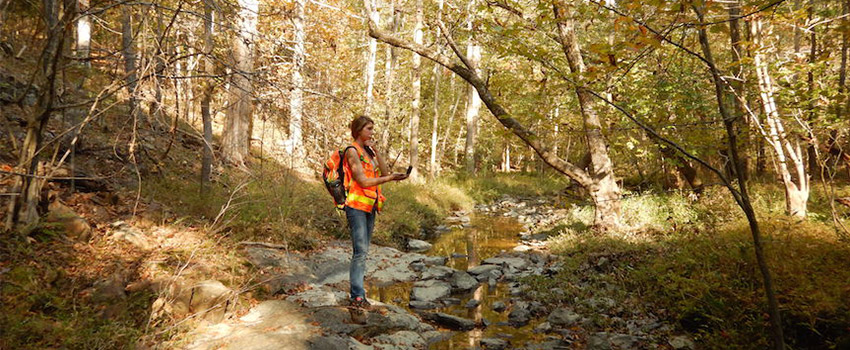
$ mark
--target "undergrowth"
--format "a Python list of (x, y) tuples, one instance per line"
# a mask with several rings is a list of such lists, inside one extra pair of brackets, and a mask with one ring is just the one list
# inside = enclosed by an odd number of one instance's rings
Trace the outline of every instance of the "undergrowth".
[[(554, 229), (549, 247), (564, 258), (566, 268), (553, 279), (536, 277), (527, 281), (544, 299), (554, 303), (571, 304), (576, 298), (584, 299), (603, 294), (625, 305), (675, 321), (680, 329), (688, 332), (707, 349), (763, 349), (769, 347), (769, 323), (761, 276), (756, 264), (751, 235), (746, 221), (725, 193), (713, 191), (693, 202), (679, 195), (648, 195), (626, 199), (623, 203), (623, 212), (629, 227), (625, 232), (603, 235), (582, 230), (593, 213), (582, 207), (573, 208), (570, 218)], [(830, 222), (813, 213), (805, 223), (785, 217), (781, 191), (778, 198), (768, 186), (758, 186), (753, 195), (763, 234), (763, 242), (779, 300), (787, 344), (796, 349), (844, 349), (850, 347), (850, 286), (850, 244), (841, 240)], [(814, 208), (824, 208), (823, 197), (815, 192), (812, 202)], [(554, 288), (563, 289), (565, 293), (551, 293)]]

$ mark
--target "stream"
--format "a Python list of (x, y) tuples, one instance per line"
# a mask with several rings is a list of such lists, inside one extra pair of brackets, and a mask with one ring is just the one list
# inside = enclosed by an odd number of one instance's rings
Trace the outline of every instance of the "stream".
[[(455, 332), (453, 336), (431, 345), (429, 349), (462, 349), (478, 347), (480, 339), (489, 338), (496, 338), (508, 340), (515, 346), (521, 345), (533, 340), (539, 341), (543, 335), (532, 331), (541, 321), (533, 320), (527, 325), (517, 328), (508, 324), (508, 310), (494, 311), (494, 304), (510, 305), (510, 293), (507, 283), (498, 282), (494, 285), (486, 281), (470, 292), (453, 296), (447, 300), (449, 304), (430, 311), (436, 311), (472, 320), (487, 327)], [(488, 216), (480, 214), (471, 214), (469, 225), (457, 225), (434, 240), (432, 248), (424, 253), (429, 256), (449, 257), (447, 266), (457, 270), (464, 271), (479, 265), (485, 259), (494, 257), (503, 252), (510, 252), (518, 243), (518, 233), (523, 230), (523, 225), (513, 218)], [(413, 282), (369, 286), (369, 295), (385, 303), (393, 304), (410, 310), (409, 303)]]

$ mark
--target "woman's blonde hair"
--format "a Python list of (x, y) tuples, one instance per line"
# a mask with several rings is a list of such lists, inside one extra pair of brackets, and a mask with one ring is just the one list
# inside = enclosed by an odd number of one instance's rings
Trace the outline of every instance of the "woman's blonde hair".
[(351, 131), (352, 138), (356, 139), (361, 130), (369, 124), (374, 124), (374, 121), (368, 117), (364, 115), (359, 115), (352, 120), (349, 126)]

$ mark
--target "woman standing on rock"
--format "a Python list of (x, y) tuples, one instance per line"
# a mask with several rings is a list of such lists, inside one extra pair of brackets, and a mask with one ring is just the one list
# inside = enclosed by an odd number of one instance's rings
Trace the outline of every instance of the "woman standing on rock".
[(399, 181), (408, 178), (406, 174), (396, 173), (390, 174), (388, 166), (379, 152), (375, 151), (373, 137), (374, 131), (374, 122), (366, 116), (358, 116), (350, 124), (351, 135), (354, 140), (351, 146), (346, 148), (343, 165), (346, 173), (350, 178), (347, 185), (348, 194), (345, 203), (344, 209), (351, 233), (353, 248), (353, 254), (350, 267), (350, 302), (352, 306), (366, 308), (370, 305), (366, 298), (364, 284), (364, 277), (366, 270), (366, 258), (374, 226), (375, 216), (381, 209), (385, 199), (381, 191), (380, 185), (390, 181)]

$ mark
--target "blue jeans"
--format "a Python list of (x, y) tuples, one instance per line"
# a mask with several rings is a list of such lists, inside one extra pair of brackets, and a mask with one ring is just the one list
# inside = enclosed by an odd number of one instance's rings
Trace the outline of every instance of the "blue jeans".
[(345, 207), (344, 209), (351, 233), (353, 248), (353, 254), (350, 266), (350, 297), (353, 299), (357, 297), (366, 297), (366, 292), (364, 286), (364, 278), (366, 270), (366, 259), (373, 232), (375, 217), (376, 215), (374, 211), (370, 213), (356, 209)]

